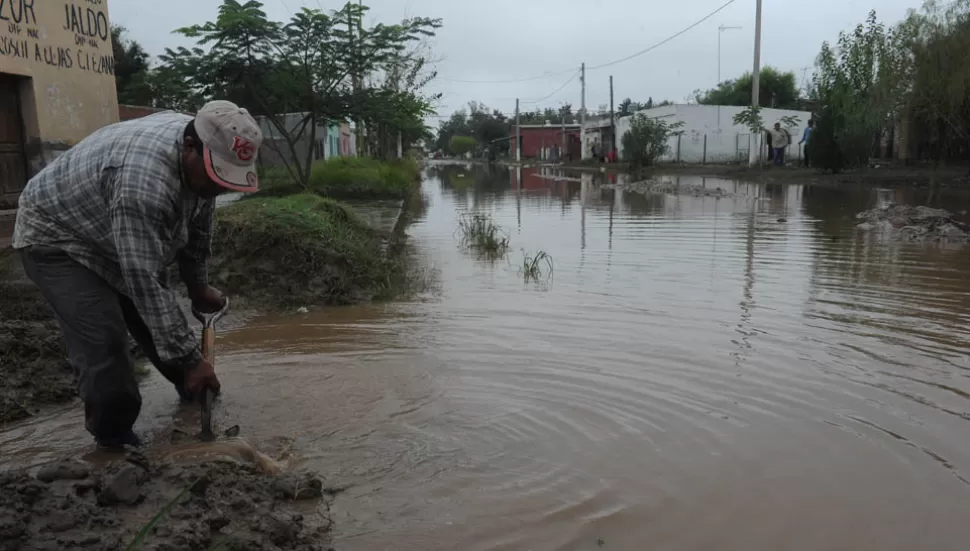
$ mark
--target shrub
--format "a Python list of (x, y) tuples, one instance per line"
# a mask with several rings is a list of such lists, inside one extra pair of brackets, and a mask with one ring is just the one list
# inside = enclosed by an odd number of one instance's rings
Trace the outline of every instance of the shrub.
[(449, 150), (453, 155), (463, 156), (467, 153), (474, 151), (477, 145), (475, 138), (468, 136), (452, 136), (448, 145)]
[(654, 164), (662, 157), (669, 152), (668, 139), (671, 135), (676, 135), (679, 128), (684, 124), (680, 122), (671, 124), (663, 120), (649, 117), (641, 112), (633, 117), (630, 129), (622, 136), (622, 143), (624, 150), (624, 160), (628, 160), (633, 166), (650, 166)]

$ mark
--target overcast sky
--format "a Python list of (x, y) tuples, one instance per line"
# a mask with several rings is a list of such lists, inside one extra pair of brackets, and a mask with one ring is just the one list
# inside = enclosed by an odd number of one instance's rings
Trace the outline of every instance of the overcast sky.
[[(728, 0), (681, 0), (677, 2), (654, 0), (483, 0), (364, 0), (371, 8), (367, 22), (396, 22), (409, 15), (443, 18), (443, 26), (432, 42), (439, 76), (430, 89), (444, 94), (437, 111), (445, 117), (474, 99), (511, 114), (517, 97), (522, 99), (524, 109), (538, 105), (555, 107), (569, 101), (577, 110), (581, 101), (579, 78), (565, 84), (585, 61), (590, 68), (627, 57), (673, 35), (713, 12)], [(725, 80), (752, 69), (756, 0), (738, 0), (691, 30), (660, 47), (625, 62), (587, 72), (587, 107), (591, 110), (609, 102), (609, 76), (613, 74), (616, 103), (628, 96), (638, 101), (667, 99), (682, 103), (694, 89), (714, 87), (717, 80), (718, 25), (741, 26), (742, 30), (727, 30), (722, 33), (721, 75)], [(801, 84), (805, 68), (809, 79), (814, 59), (823, 40), (834, 40), (840, 32), (861, 23), (873, 7), (884, 22), (894, 23), (903, 18), (909, 8), (918, 8), (922, 0), (764, 0), (762, 63), (795, 72)], [(129, 29), (129, 37), (138, 41), (153, 55), (168, 46), (189, 44), (171, 32), (174, 28), (215, 19), (218, 0), (111, 0), (110, 9), (112, 21)], [(326, 0), (264, 0), (265, 9), (272, 19), (285, 20), (300, 6), (334, 9), (344, 4)], [(494, 82), (533, 79), (519, 82)]]

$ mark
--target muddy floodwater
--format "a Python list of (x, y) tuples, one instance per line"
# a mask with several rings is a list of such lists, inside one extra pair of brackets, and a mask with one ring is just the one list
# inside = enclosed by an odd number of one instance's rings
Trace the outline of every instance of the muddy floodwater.
[[(340, 550), (848, 550), (965, 550), (970, 544), (970, 315), (970, 251), (958, 247), (899, 243), (856, 229), (855, 213), (890, 201), (943, 207), (956, 212), (970, 207), (970, 195), (946, 190), (800, 185), (759, 185), (683, 176), (689, 188), (721, 188), (724, 193), (643, 194), (611, 188), (602, 174), (556, 178), (529, 171), (454, 166), (430, 169), (424, 187), (429, 206), (408, 230), (418, 262), (433, 269), (432, 290), (406, 302), (265, 316), (239, 329), (219, 332), (216, 357), (225, 393), (216, 424), (242, 426), (242, 435), (291, 467), (317, 470), (330, 485), (347, 487), (334, 503), (335, 547)], [(90, 445), (75, 405), (0, 432), (5, 464), (35, 464), (66, 453), (84, 454)], [(470, 209), (489, 213), (510, 235), (509, 260), (489, 262), (459, 248), (455, 234), (459, 214)], [(157, 375), (144, 384), (145, 408), (137, 430), (162, 437), (177, 416), (174, 394)], [(523, 251), (549, 253), (555, 262), (552, 280), (526, 283), (519, 273)]]

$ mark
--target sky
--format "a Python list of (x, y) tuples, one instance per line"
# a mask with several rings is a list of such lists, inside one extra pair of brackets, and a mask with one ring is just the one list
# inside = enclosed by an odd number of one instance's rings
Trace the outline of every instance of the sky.
[[(571, 103), (577, 112), (581, 100), (580, 63), (587, 63), (587, 107), (591, 112), (609, 104), (609, 77), (613, 75), (615, 104), (628, 97), (638, 102), (669, 100), (683, 104), (694, 90), (714, 87), (718, 79), (718, 34), (721, 38), (720, 71), (723, 79), (734, 78), (753, 68), (756, 0), (737, 0), (694, 28), (645, 54), (602, 68), (593, 68), (631, 56), (675, 35), (722, 7), (729, 0), (681, 0), (677, 2), (654, 0), (488, 0), (482, 3), (465, 0), (364, 0), (371, 9), (364, 23), (393, 23), (412, 16), (442, 18), (443, 26), (429, 44), (439, 76), (427, 89), (443, 95), (436, 109), (443, 119), (472, 100), (511, 114), (519, 97), (523, 110)], [(800, 84), (811, 77), (814, 60), (823, 41), (834, 41), (841, 30), (849, 30), (864, 21), (870, 9), (876, 9), (880, 20), (892, 24), (905, 17), (907, 9), (918, 8), (922, 0), (764, 0), (761, 63), (795, 73)], [(215, 19), (219, 0), (112, 0), (109, 7), (112, 22), (128, 28), (130, 38), (139, 42), (155, 56), (167, 47), (192, 44), (186, 39), (171, 32), (178, 27)], [(344, 4), (328, 0), (262, 0), (269, 17), (285, 21), (300, 7), (336, 9)], [(718, 31), (720, 25), (742, 28)]]

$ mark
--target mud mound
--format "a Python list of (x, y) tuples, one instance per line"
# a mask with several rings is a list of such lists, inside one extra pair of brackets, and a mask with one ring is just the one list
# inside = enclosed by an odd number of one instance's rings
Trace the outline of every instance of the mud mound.
[[(220, 461), (180, 467), (167, 462), (150, 464), (139, 456), (133, 456), (93, 472), (86, 464), (74, 461), (45, 466), (34, 477), (22, 472), (0, 474), (0, 551), (97, 549), (120, 550), (139, 539), (133, 548), (143, 550), (205, 550), (221, 544), (220, 549), (241, 551), (272, 550), (327, 550), (330, 543), (329, 495), (319, 478), (309, 475), (264, 476), (255, 467)], [(140, 534), (155, 519), (155, 524)]]
[(58, 326), (47, 303), (33, 284), (23, 281), (0, 280), (0, 379), (4, 380), (0, 394), (0, 425), (28, 417), (37, 412), (40, 406), (68, 401), (76, 395), (73, 372), (68, 362), (61, 340)]
[(923, 206), (894, 205), (869, 210), (858, 214), (856, 218), (861, 221), (856, 227), (862, 231), (879, 230), (898, 240), (912, 242), (940, 242), (963, 243), (970, 242), (970, 226), (955, 219), (953, 214), (943, 209), (935, 209)]
[(295, 306), (325, 304), (345, 304), (371, 300), (384, 292), (396, 268), (383, 254), (380, 236), (350, 208), (340, 203), (311, 194), (277, 198), (255, 198), (239, 201), (217, 211), (210, 274), (215, 285), (232, 296), (245, 298), (254, 303), (275, 306)]

